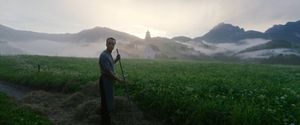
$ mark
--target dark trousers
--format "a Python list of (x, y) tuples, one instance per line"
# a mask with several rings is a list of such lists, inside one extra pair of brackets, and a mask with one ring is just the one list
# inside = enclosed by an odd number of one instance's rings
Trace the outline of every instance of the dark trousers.
[(102, 82), (102, 77), (101, 75), (99, 82), (100, 89), (101, 101), (101, 125), (111, 125), (111, 117), (108, 110), (106, 100), (107, 102), (106, 98), (103, 85), (102, 83), (103, 81)]

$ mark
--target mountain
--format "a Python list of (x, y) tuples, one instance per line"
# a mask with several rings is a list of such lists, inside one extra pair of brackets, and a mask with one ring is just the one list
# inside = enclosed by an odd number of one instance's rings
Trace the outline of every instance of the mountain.
[(117, 39), (117, 43), (116, 48), (118, 48), (122, 56), (126, 58), (148, 58), (152, 59), (157, 58), (186, 59), (209, 59), (213, 58), (231, 60), (229, 59), (254, 60), (269, 59), (267, 58), (274, 58), (281, 55), (280, 59), (287, 59), (282, 57), (293, 55), (294, 56), (300, 57), (300, 44), (299, 39), (300, 29), (299, 25), (300, 21), (295, 22), (289, 22), (284, 25), (276, 25), (269, 29), (264, 33), (250, 30), (246, 31), (242, 28), (231, 24), (221, 23), (213, 28), (203, 36), (194, 38), (193, 39), (185, 36), (177, 36), (170, 39), (162, 37), (150, 37), (150, 31), (148, 39), (141, 39), (135, 36), (126, 33), (103, 27), (95, 27), (91, 29), (87, 29), (76, 33), (56, 34), (41, 33), (29, 31), (19, 30), (0, 25), (0, 33), (1, 49), (0, 54), (33, 54), (46, 55), (65, 56), (88, 57), (95, 57), (99, 56), (99, 53), (105, 49), (105, 39), (108, 37), (113, 37)]
[(113, 37), (119, 41), (132, 41), (141, 40), (141, 39), (135, 36), (131, 35), (127, 33), (122, 32), (114, 30), (104, 27), (96, 27), (91, 29), (85, 30), (84, 30), (80, 32), (73, 34), (71, 34), (71, 37), (70, 37), (72, 41), (80, 41), (89, 42), (93, 42), (97, 41), (101, 39), (106, 39), (108, 37)]
[(300, 43), (300, 21), (296, 21), (298, 22), (289, 22), (284, 25), (275, 25), (267, 30), (266, 30), (265, 34), (270, 38), (273, 39), (288, 40), (286, 41), (296, 42)]
[(61, 42), (96, 42), (99, 40), (104, 40), (108, 37), (113, 37), (121, 41), (132, 41), (139, 40), (141, 39), (137, 37), (123, 32), (118, 31), (103, 27), (97, 27), (90, 29), (84, 30), (77, 33), (75, 33), (69, 34), (71, 33), (63, 34), (55, 34), (41, 33), (29, 31), (19, 30), (14, 29), (7, 27), (3, 25), (0, 25), (0, 40), (5, 41), (21, 41), (25, 42), (28, 41), (45, 40)]
[(201, 37), (198, 37), (194, 38), (194, 41), (204, 41), (212, 43), (235, 43), (240, 41), (241, 40), (255, 38), (263, 38), (267, 37), (262, 33), (257, 31), (245, 31), (244, 29), (237, 26), (232, 26), (234, 25), (224, 23), (220, 23), (212, 29), (207, 33)]
[(275, 40), (284, 40), (292, 42), (300, 42), (300, 21), (295, 21), (297, 22), (289, 22), (283, 25), (275, 25), (272, 27), (266, 30), (264, 33), (252, 30), (246, 31), (242, 28), (235, 26), (231, 24), (221, 23), (217, 25), (204, 35), (203, 36), (194, 38), (193, 40), (198, 42), (200, 41), (204, 41), (212, 43), (236, 43), (242, 40), (247, 39), (259, 38)]
[[(185, 58), (193, 59), (197, 58), (202, 55), (191, 48), (187, 47), (187, 46), (176, 42), (172, 39), (160, 37), (149, 38), (145, 40), (129, 34), (122, 32), (103, 27), (95, 27), (91, 29), (84, 30), (77, 33), (57, 34), (39, 33), (37, 32), (18, 30), (1, 25), (0, 26), (0, 41), (6, 41), (1, 43), (1, 49), (0, 54), (6, 55), (15, 54), (30, 54), (39, 55), (62, 56), (89, 57), (95, 57), (99, 56), (99, 53), (105, 49), (105, 41), (107, 37), (114, 37), (117, 41), (116, 48), (118, 48), (123, 57), (128, 58), (164, 58), (181, 59)], [(185, 37), (177, 37), (176, 39), (187, 40), (191, 40), (191, 38)]]
[(179, 41), (180, 42), (184, 42), (191, 41), (193, 39), (185, 36), (176, 36), (178, 37), (173, 37), (172, 40)]
[[(275, 25), (268, 29), (265, 33), (254, 31), (246, 31), (242, 28), (235, 26), (231, 24), (221, 23), (217, 25), (204, 35), (193, 39), (192, 42), (186, 42), (186, 44), (190, 44), (194, 45), (196, 49), (205, 54), (213, 57), (216, 56), (220, 57), (239, 58), (242, 60), (246, 59), (247, 60), (260, 60), (264, 59), (264, 61), (269, 58), (272, 58), (272, 60), (283, 59), (287, 59), (291, 57), (300, 57), (300, 20), (295, 22), (289, 22), (283, 25)], [(206, 47), (207, 45), (212, 47)]]
[(7, 27), (3, 25), (0, 25), (0, 40), (5, 41), (26, 41), (39, 40), (43, 39), (48, 40), (59, 41), (63, 41), (71, 35), (69, 34), (53, 34), (41, 33), (29, 31), (20, 30), (16, 30), (12, 28)]
[[(90, 57), (97, 57), (100, 52), (105, 48), (105, 41), (107, 37), (112, 37), (116, 38), (118, 43), (125, 43), (117, 45), (118, 47), (123, 48), (126, 44), (131, 43), (135, 41), (139, 41), (143, 40), (139, 38), (130, 34), (118, 31), (103, 27), (95, 27), (91, 29), (84, 30), (77, 33), (55, 34), (44, 33), (34, 32), (30, 31), (18, 30), (2, 25), (0, 25), (0, 32), (1, 50), (0, 54), (4, 55), (17, 54), (30, 54), (39, 55), (62, 56)], [(133, 55), (127, 55), (127, 57), (131, 57)]]

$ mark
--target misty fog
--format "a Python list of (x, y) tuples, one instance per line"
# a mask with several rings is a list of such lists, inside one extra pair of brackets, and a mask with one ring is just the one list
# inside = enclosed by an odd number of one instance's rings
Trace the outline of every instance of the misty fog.
[(270, 40), (262, 39), (246, 39), (241, 41), (237, 43), (209, 43), (205, 41), (199, 42), (191, 41), (185, 42), (181, 42), (175, 41), (178, 43), (188, 46), (189, 48), (193, 48), (195, 50), (210, 56), (211, 55), (217, 54), (220, 53), (229, 53), (233, 54), (245, 49), (251, 47), (262, 44), (266, 43)]
[(22, 54), (40, 55), (59, 56), (63, 56), (82, 57), (98, 57), (100, 52), (101, 51), (105, 49), (105, 42), (97, 42), (87, 43), (81, 42), (77, 43), (67, 42), (61, 42), (45, 40), (36, 40), (38, 41), (18, 42), (7, 42), (10, 47), (18, 49), (24, 53)]

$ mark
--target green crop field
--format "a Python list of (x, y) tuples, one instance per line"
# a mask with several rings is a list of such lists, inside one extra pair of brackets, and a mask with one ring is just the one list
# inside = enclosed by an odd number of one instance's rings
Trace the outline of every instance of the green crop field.
[[(271, 65), (215, 62), (197, 61), (163, 60), (141, 60), (127, 59), (122, 61), (129, 85), (130, 94), (138, 105), (142, 108), (146, 115), (158, 118), (170, 124), (213, 125), (220, 124), (231, 125), (289, 124), (300, 124), (300, 66)], [(99, 76), (99, 69), (97, 59), (85, 58), (71, 58), (55, 57), (33, 56), (0, 56), (0, 79), (18, 84), (54, 91), (73, 92), (78, 91), (82, 85), (97, 81)], [(124, 93), (124, 85), (118, 84), (116, 88), (118, 94)], [(117, 73), (121, 73), (117, 63)], [(38, 73), (38, 64), (41, 68)]]

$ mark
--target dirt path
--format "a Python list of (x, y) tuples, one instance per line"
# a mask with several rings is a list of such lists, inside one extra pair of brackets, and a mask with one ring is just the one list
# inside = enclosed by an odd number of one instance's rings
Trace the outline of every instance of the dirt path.
[(21, 86), (19, 86), (9, 83), (2, 81), (0, 81), (0, 92), (2, 92), (6, 94), (11, 97), (13, 97), (17, 99), (19, 99), (26, 95), (27, 94), (31, 91), (32, 91), (31, 89)]
[[(54, 124), (59, 125), (99, 125), (101, 120), (100, 108), (100, 98), (98, 86), (97, 82), (92, 83), (88, 84), (81, 89), (81, 91), (71, 94), (56, 93), (43, 91), (32, 91), (23, 87), (17, 86), (13, 86), (4, 82), (0, 82), (0, 91), (18, 99), (18, 102), (22, 105), (30, 108), (41, 115), (47, 116)], [(124, 97), (115, 97), (115, 110), (112, 114), (112, 120), (115, 125), (163, 125), (159, 121), (155, 120), (150, 121), (145, 118), (143, 114), (135, 104), (131, 103)]]

